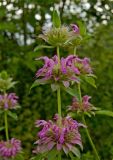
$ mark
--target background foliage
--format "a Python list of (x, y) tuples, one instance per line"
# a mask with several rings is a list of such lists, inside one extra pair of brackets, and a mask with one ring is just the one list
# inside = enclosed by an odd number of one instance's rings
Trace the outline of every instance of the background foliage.
[[(21, 103), (22, 108), (18, 111), (19, 119), (16, 123), (10, 120), (11, 128), (9, 126), (10, 135), (19, 138), (23, 141), (23, 147), (25, 151), (26, 158), (27, 160), (29, 156), (33, 147), (33, 143), (35, 140), (37, 130), (34, 126), (35, 119), (47, 119), (51, 118), (57, 111), (56, 94), (51, 92), (50, 86), (41, 86), (32, 90), (29, 94), (29, 89), (35, 78), (35, 72), (39, 67), (41, 63), (35, 61), (35, 58), (44, 55), (52, 56), (57, 51), (48, 49), (44, 49), (34, 53), (34, 48), (38, 45), (42, 43), (42, 41), (36, 37), (42, 32), (42, 28), (46, 29), (51, 26), (51, 17), (53, 8), (59, 9), (63, 25), (70, 25), (70, 23), (75, 23), (79, 20), (85, 21), (87, 28), (87, 32), (91, 34), (91, 38), (78, 48), (77, 53), (82, 56), (90, 56), (94, 70), (94, 71), (98, 78), (97, 81), (97, 89), (88, 86), (82, 87), (83, 93), (88, 94), (92, 96), (92, 103), (97, 107), (105, 109), (113, 110), (113, 100), (112, 96), (113, 90), (112, 84), (113, 80), (113, 75), (112, 71), (113, 65), (113, 17), (112, 18), (113, 10), (113, 1), (111, 0), (64, 0), (18, 0), (1, 0), (0, 3), (0, 71), (5, 70), (18, 82), (14, 90), (20, 98), (19, 102)], [(97, 116), (96, 119), (94, 116), (93, 120), (87, 119), (89, 126), (90, 131), (97, 148), (101, 156), (101, 160), (111, 160), (113, 157), (113, 119), (107, 117), (101, 116), (102, 117)], [(82, 157), (87, 157), (88, 160), (94, 159), (92, 150), (86, 137), (83, 143), (84, 143), (84, 156)], [(66, 107), (65, 106), (69, 105), (71, 101), (71, 97), (67, 93), (62, 92), (62, 106), (65, 114)], [(67, 51), (62, 49), (62, 55), (65, 56), (67, 55)], [(3, 130), (0, 134), (0, 138), (4, 138), (4, 133)], [(1, 117), (0, 126), (3, 122)], [(88, 149), (91, 152), (87, 152)]]

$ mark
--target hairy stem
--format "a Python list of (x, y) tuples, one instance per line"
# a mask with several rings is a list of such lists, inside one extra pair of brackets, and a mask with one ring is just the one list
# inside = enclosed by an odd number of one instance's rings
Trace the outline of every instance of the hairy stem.
[[(85, 128), (86, 133), (91, 146), (92, 146), (94, 152), (97, 160), (100, 160), (98, 153), (94, 144), (92, 140), (89, 132), (87, 128)], [(79, 82), (78, 87), (79, 99), (82, 104), (82, 98), (81, 91), (80, 84)], [(85, 125), (87, 126), (85, 119), (84, 114), (82, 116), (82, 120)]]
[(8, 124), (7, 115), (7, 111), (5, 111), (4, 114), (5, 127), (6, 140), (8, 141), (9, 140), (8, 129)]

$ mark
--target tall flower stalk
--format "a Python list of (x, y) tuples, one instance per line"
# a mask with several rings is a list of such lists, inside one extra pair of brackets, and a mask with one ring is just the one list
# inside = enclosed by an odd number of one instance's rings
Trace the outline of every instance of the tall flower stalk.
[(8, 111), (4, 111), (4, 116), (5, 128), (6, 140), (8, 141), (9, 140), (8, 127), (7, 112)]
[[(89, 141), (91, 146), (92, 146), (94, 152), (97, 160), (100, 160), (98, 153), (94, 144), (91, 137), (89, 132), (86, 126), (85, 130)], [(81, 104), (82, 104), (82, 100), (81, 89), (80, 84), (79, 82), (78, 87), (79, 99)], [(84, 113), (82, 113), (82, 119), (83, 123), (87, 126), (85, 118)], [(82, 108), (82, 105), (81, 106)]]
[[(58, 113), (61, 118), (61, 96), (60, 85), (57, 90), (57, 94), (58, 108)], [(57, 47), (57, 51), (58, 61), (58, 68), (60, 68), (60, 56), (59, 47)]]
[[(57, 90), (57, 97), (58, 109), (58, 113), (60, 118), (59, 121), (59, 125), (61, 125), (61, 95), (60, 84)], [(59, 46), (57, 46), (57, 51), (58, 63), (58, 67), (60, 70), (60, 57)], [(61, 157), (61, 153), (59, 153), (58, 158), (58, 160), (59, 160), (63, 159)]]

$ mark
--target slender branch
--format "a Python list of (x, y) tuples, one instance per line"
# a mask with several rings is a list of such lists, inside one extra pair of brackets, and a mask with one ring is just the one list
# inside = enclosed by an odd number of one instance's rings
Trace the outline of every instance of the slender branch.
[[(87, 128), (85, 128), (86, 133), (90, 143), (92, 147), (95, 154), (97, 160), (101, 160), (100, 159), (95, 146), (92, 140), (89, 132)], [(87, 126), (84, 115), (82, 117), (83, 123)]]
[(74, 47), (74, 54), (76, 57), (76, 47)]
[[(100, 160), (98, 153), (94, 144), (92, 140), (89, 132), (87, 128), (85, 128), (86, 133), (90, 143), (92, 147), (95, 154), (97, 160)], [(82, 97), (81, 93), (80, 82), (78, 85), (79, 98), (81, 105), (82, 103)], [(82, 116), (82, 120), (85, 125), (87, 126), (85, 119), (84, 114)], [(81, 106), (82, 108), (82, 105)]]
[(7, 115), (7, 111), (5, 111), (4, 114), (5, 127), (6, 140), (8, 141), (9, 140), (8, 129), (8, 124)]

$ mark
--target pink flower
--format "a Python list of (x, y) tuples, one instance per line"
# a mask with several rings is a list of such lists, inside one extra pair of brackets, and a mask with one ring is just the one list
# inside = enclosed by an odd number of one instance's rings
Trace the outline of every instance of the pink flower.
[(75, 24), (71, 24), (71, 25), (73, 32), (79, 34), (79, 27)]
[(0, 95), (0, 108), (7, 109), (5, 110), (10, 109), (16, 109), (16, 107), (18, 103), (18, 98), (15, 93), (10, 93), (8, 94)]
[[(57, 115), (55, 115), (54, 121), (37, 120), (36, 123), (36, 127), (42, 126), (41, 127), (42, 129), (38, 132), (37, 136), (38, 140), (35, 143), (37, 146), (35, 150), (33, 152), (37, 154), (47, 152), (54, 148), (59, 151), (59, 150), (61, 151), (62, 150), (67, 154), (72, 151), (73, 153), (73, 147), (77, 146), (77, 145), (83, 148), (81, 138), (81, 136), (79, 132), (79, 127), (84, 127), (84, 125), (80, 123), (79, 123), (75, 120), (68, 116), (64, 118), (61, 118)], [(59, 120), (61, 120), (61, 124), (59, 124)]]
[(1, 141), (0, 144), (0, 157), (5, 158), (3, 159), (7, 158), (11, 158), (14, 157), (19, 153), (21, 152), (21, 141), (17, 139), (13, 138), (11, 140), (7, 141)]
[(89, 101), (91, 98), (90, 96), (86, 95), (82, 97), (82, 104), (75, 96), (73, 99), (72, 104), (73, 105), (69, 106), (68, 110), (73, 111), (79, 111), (82, 112), (80, 111), (88, 112), (96, 109), (95, 108)]
[(90, 67), (90, 62), (88, 58), (81, 59), (76, 56), (72, 55), (67, 56), (69, 57), (64, 58), (62, 57), (60, 62), (60, 66), (59, 68), (58, 61), (58, 57), (56, 56), (52, 57), (51, 59), (47, 57), (43, 57), (36, 59), (39, 60), (41, 59), (44, 60), (44, 64), (45, 63), (42, 68), (37, 71), (36, 76), (40, 81), (47, 82), (47, 84), (50, 80), (50, 83), (60, 83), (62, 82), (65, 87), (69, 87), (71, 81), (79, 82), (79, 76), (82, 74), (91, 74), (92, 72), (91, 65)]

